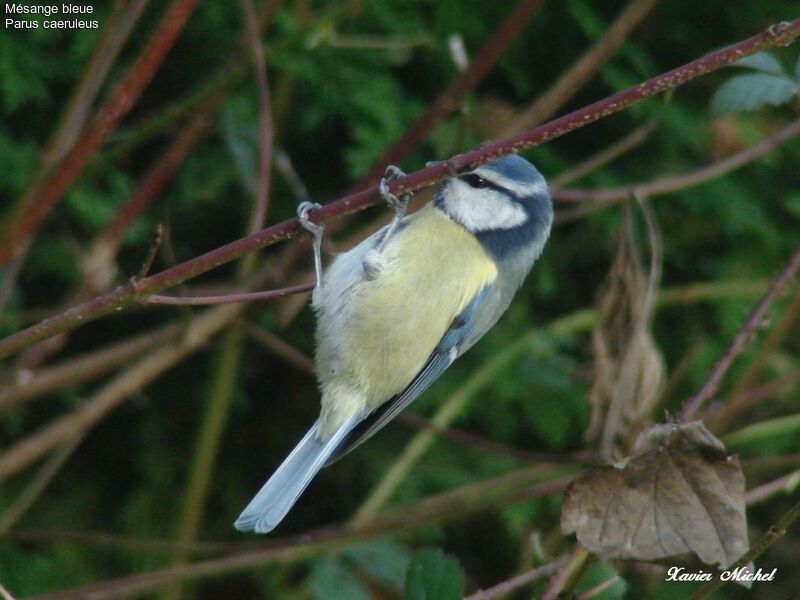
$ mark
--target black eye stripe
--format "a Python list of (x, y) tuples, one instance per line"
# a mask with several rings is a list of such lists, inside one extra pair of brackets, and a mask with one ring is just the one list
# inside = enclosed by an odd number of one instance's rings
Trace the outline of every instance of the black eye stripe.
[(490, 181), (474, 173), (469, 173), (460, 176), (459, 179), (474, 189), (490, 189), (509, 195), (514, 196), (514, 194), (505, 188)]

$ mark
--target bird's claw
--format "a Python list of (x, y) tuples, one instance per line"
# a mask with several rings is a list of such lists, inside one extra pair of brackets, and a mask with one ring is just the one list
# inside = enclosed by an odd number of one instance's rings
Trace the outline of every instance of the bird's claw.
[(299, 204), (297, 208), (297, 216), (300, 226), (305, 230), (312, 235), (316, 281), (316, 286), (319, 287), (322, 280), (322, 272), (321, 249), (324, 226), (310, 221), (308, 215), (311, 210), (316, 210), (322, 208), (320, 204), (309, 201), (304, 201)]
[(409, 192), (402, 194), (398, 197), (389, 190), (389, 184), (390, 182), (406, 175), (398, 166), (390, 165), (386, 168), (385, 175), (379, 182), (379, 193), (382, 199), (387, 203), (394, 213), (391, 221), (388, 226), (385, 234), (377, 250), (381, 252), (405, 215), (413, 193)]

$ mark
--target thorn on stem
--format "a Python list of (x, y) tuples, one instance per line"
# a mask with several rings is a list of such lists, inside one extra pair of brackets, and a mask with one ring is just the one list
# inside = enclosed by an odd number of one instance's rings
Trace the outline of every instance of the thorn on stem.
[(146, 277), (150, 270), (163, 240), (163, 225), (159, 223), (156, 227), (146, 258), (141, 267), (138, 275), (134, 279), (134, 283)]
[(767, 29), (767, 34), (774, 38), (777, 38), (789, 28), (791, 24), (788, 22), (784, 21), (769, 26)]

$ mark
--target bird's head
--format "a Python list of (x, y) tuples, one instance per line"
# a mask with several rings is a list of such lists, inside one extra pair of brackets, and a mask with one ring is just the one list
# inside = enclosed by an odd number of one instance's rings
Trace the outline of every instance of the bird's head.
[(530, 253), (534, 249), (537, 257), (546, 241), (553, 221), (553, 211), (549, 189), (544, 178), (530, 162), (516, 155), (510, 155), (493, 162), (482, 165), (445, 181), (436, 192), (435, 205), (457, 223), (473, 234), (497, 260), (520, 252)]

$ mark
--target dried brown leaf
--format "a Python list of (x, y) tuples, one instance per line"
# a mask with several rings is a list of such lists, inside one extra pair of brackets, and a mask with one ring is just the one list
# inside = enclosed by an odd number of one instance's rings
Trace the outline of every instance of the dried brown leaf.
[(645, 272), (635, 229), (632, 206), (625, 205), (624, 220), (614, 261), (598, 296), (598, 310), (602, 318), (591, 336), (594, 358), (594, 376), (589, 398), (592, 409), (591, 421), (586, 433), (586, 439), (600, 439), (600, 453), (607, 458), (620, 456), (626, 439), (631, 438), (631, 431), (646, 421), (659, 398), (665, 371), (663, 359), (650, 331), (655, 296), (660, 278), (660, 239), (646, 203), (642, 200), (640, 204), (647, 224), (651, 258), (649, 273)]
[(744, 496), (745, 484), (738, 457), (728, 456), (722, 443), (710, 433), (699, 420), (686, 424), (658, 425), (642, 433), (636, 441), (633, 454), (621, 463), (596, 467), (573, 481), (567, 489), (561, 515), (561, 528), (564, 533), (575, 532), (580, 543), (591, 551), (610, 558), (653, 560), (694, 552), (703, 562), (726, 568), (748, 550)]

